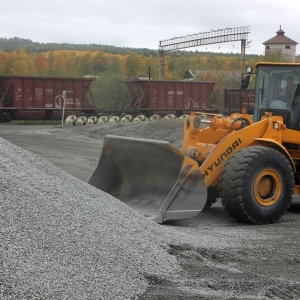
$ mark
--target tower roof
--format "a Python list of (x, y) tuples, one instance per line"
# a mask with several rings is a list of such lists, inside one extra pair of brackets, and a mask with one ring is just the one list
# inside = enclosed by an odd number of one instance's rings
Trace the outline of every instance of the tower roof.
[(295, 45), (299, 44), (295, 41), (289, 38), (284, 35), (286, 33), (281, 29), (281, 25), (280, 28), (277, 32), (276, 31), (277, 35), (270, 39), (264, 42), (263, 45), (276, 44), (287, 44)]

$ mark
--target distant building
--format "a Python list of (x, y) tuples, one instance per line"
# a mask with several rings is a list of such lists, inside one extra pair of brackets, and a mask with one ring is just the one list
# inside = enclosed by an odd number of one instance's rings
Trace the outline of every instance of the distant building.
[(270, 39), (264, 42), (263, 45), (265, 45), (265, 56), (271, 55), (274, 54), (280, 55), (285, 61), (288, 61), (295, 62), (296, 52), (296, 46), (298, 43), (284, 35), (286, 33), (281, 29), (281, 25), (280, 28), (277, 32), (276, 31), (277, 35)]

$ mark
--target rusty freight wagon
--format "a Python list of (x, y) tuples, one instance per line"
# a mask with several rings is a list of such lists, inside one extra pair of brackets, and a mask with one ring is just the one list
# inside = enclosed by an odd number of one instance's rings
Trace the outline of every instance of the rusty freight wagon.
[[(90, 86), (95, 78), (80, 78), (58, 77), (38, 77), (16, 76), (0, 76), (0, 121), (9, 121), (13, 119), (57, 119), (62, 118), (63, 108), (66, 114), (78, 114), (82, 112), (91, 113), (95, 107), (93, 103), (89, 103), (86, 98)], [(64, 90), (66, 97), (62, 97)]]
[(128, 97), (131, 101), (130, 106), (134, 109), (136, 109), (148, 115), (154, 114), (158, 114), (162, 115), (172, 113), (178, 116), (195, 111), (215, 112), (218, 108), (212, 105), (213, 101), (211, 101), (214, 86), (216, 82), (183, 81), (159, 80), (140, 79), (135, 76), (129, 78), (124, 81), (127, 86), (128, 92)]
[(240, 112), (249, 114), (253, 114), (255, 95), (255, 90), (251, 90), (231, 89), (225, 89), (224, 92), (224, 111), (226, 114), (230, 114), (236, 112)]

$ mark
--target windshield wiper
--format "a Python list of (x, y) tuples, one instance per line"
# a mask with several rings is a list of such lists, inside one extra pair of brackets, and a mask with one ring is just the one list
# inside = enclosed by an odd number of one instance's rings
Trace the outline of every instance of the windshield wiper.
[(261, 98), (263, 101), (268, 111), (269, 110), (270, 112), (271, 108), (270, 107), (269, 100), (266, 96), (264, 90), (265, 76), (264, 74), (263, 79), (261, 91)]

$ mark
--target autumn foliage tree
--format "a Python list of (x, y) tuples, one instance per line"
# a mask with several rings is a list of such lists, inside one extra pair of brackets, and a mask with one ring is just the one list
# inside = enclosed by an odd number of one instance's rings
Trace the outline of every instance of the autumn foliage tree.
[(43, 54), (39, 54), (41, 55), (38, 55), (35, 62), (37, 74), (46, 76), (49, 72), (49, 64), (47, 59), (45, 55)]
[[(11, 51), (0, 51), (0, 70), (7, 75), (26, 75), (71, 76), (98, 75), (107, 72), (116, 72), (123, 75), (124, 77), (133, 75), (142, 76), (148, 76), (150, 68), (152, 79), (158, 79), (158, 70), (159, 60), (158, 55), (149, 54), (145, 55), (133, 52), (122, 54), (111, 53), (102, 51), (86, 51), (64, 50), (58, 50), (39, 53), (29, 52), (23, 49)], [(206, 54), (185, 52), (172, 52), (165, 55), (165, 62), (166, 78), (174, 80), (181, 80), (187, 69), (194, 70), (219, 70), (236, 71), (240, 70), (240, 59), (239, 55), (223, 55), (211, 53)], [(258, 56), (252, 60), (253, 65), (259, 58)]]
[(124, 73), (128, 76), (136, 75), (140, 74), (142, 65), (143, 65), (143, 57), (134, 53), (131, 53), (127, 55), (126, 54), (123, 60), (123, 67)]
[[(115, 106), (124, 95), (125, 86), (123, 82), (125, 78), (132, 75), (136, 75), (142, 77), (150, 77), (157, 80), (159, 76), (159, 58), (158, 53), (146, 51), (144, 53), (131, 51), (115, 53), (102, 50), (91, 51), (85, 50), (56, 50), (44, 52), (27, 52), (24, 48), (11, 51), (0, 51), (0, 73), (6, 75), (43, 76), (53, 76), (74, 77), (93, 76), (98, 79), (93, 83), (95, 96), (99, 100), (99, 104), (111, 102), (111, 106)], [(168, 52), (165, 56), (165, 79), (174, 80), (182, 80), (183, 76), (187, 70), (200, 70), (205, 71), (195, 80), (212, 81), (216, 81), (215, 95), (221, 101), (224, 88), (229, 89), (239, 87), (239, 80), (236, 74), (242, 72), (239, 55), (235, 54), (230, 55), (211, 53), (177, 51), (178, 52)], [(258, 61), (262, 61), (266, 58), (259, 56), (248, 56), (246, 64), (253, 65)]]
[(18, 49), (20, 50), (13, 51), (9, 57), (8, 70), (9, 74), (22, 75), (27, 75), (36, 73), (36, 71), (34, 61), (34, 54), (30, 53), (28, 53), (23, 49)]

